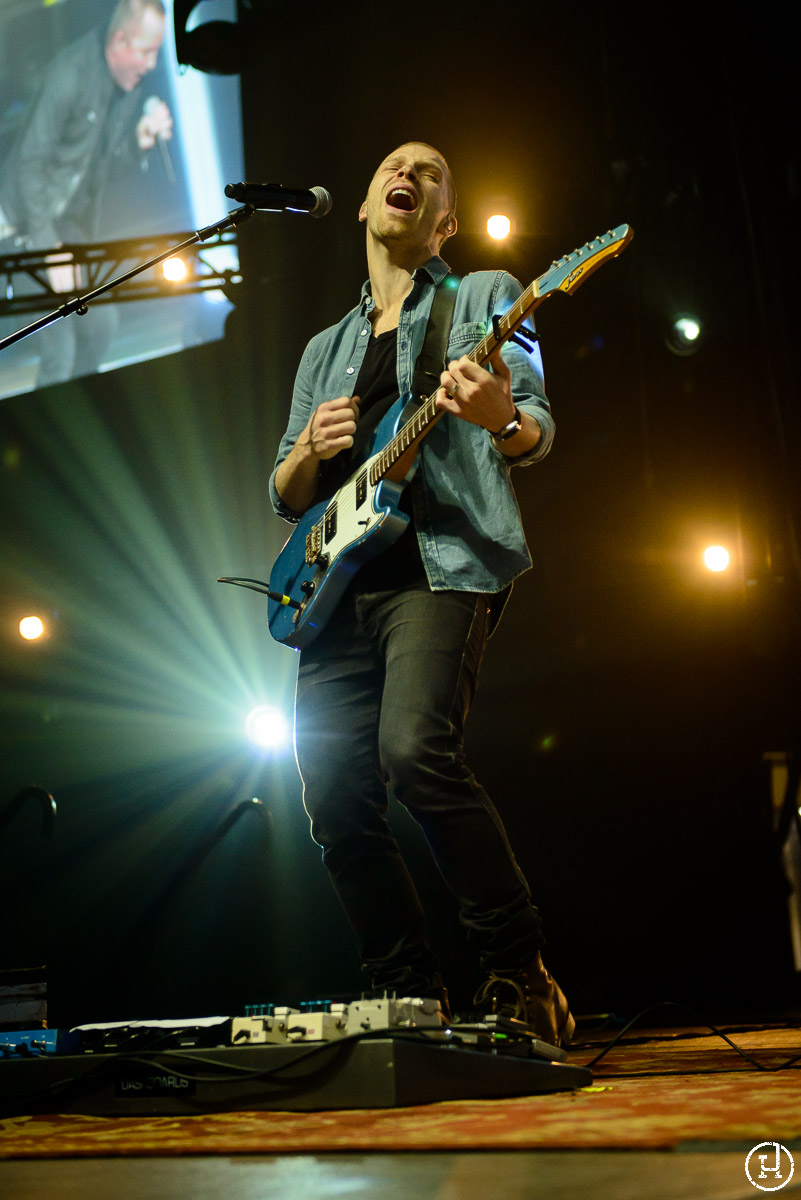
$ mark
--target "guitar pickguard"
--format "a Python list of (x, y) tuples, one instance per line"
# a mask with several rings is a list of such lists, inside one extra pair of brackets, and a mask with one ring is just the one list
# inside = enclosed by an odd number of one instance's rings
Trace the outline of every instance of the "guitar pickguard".
[(411, 398), (404, 396), (395, 403), (376, 428), (367, 449), (368, 457), (329, 500), (320, 501), (304, 514), (276, 560), (270, 578), (270, 589), (298, 600), (301, 606), (298, 610), (273, 600), (268, 600), (268, 622), (271, 634), (278, 641), (300, 649), (311, 642), (328, 619), (357, 570), (399, 538), (409, 523), (409, 516), (399, 508), (402, 492), (413, 476), (417, 465), (415, 460), (401, 481), (383, 478), (374, 483), (370, 478), (382, 451), (404, 422)]

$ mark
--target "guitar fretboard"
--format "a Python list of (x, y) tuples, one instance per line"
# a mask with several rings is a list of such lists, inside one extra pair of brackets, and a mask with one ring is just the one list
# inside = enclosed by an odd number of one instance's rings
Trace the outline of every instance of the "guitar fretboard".
[[(424, 400), (414, 413), (389, 442), (370, 467), (370, 482), (373, 487), (385, 476), (404, 454), (444, 416), (446, 411), (436, 406), (436, 391)], [(521, 295), (506, 313), (472, 350), (467, 357), (479, 366), (483, 366), (495, 352), (523, 322), (541, 299), (539, 284), (541, 280), (535, 280)]]

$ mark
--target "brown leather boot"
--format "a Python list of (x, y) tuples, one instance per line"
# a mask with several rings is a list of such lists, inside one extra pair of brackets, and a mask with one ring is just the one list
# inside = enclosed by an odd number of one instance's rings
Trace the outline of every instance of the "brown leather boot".
[(575, 1029), (575, 1021), (570, 1011), (564, 993), (545, 967), (539, 954), (522, 970), (501, 975), (493, 972), (475, 994), (474, 1003), (488, 1012), (522, 1021), (531, 1027), (540, 1040), (557, 1047), (567, 1047)]

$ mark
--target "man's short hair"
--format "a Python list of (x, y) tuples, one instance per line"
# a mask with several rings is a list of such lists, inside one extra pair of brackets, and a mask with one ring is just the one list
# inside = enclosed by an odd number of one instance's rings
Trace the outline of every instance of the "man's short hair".
[(451, 170), (447, 162), (441, 152), (431, 144), (423, 142), (413, 138), (402, 144), (400, 146), (414, 144), (424, 146), (435, 154), (443, 163), (445, 167), (445, 177), (448, 185), (449, 195), (449, 206), (451, 214), (455, 215), (457, 199), (457, 195)]
[(134, 22), (139, 24), (146, 9), (151, 9), (166, 19), (166, 11), (163, 0), (120, 0), (112, 16), (109, 24), (106, 41), (110, 41), (116, 33)]

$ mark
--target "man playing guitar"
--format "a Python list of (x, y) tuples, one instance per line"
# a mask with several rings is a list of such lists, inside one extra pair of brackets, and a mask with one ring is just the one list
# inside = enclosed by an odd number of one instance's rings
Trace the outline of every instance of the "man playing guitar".
[[(478, 954), (485, 976), (476, 1003), (527, 1022), (542, 1040), (557, 1046), (568, 1043), (574, 1024), (564, 995), (541, 962), (541, 920), (495, 807), (464, 761), (463, 733), (487, 640), (515, 578), (531, 565), (509, 475), (511, 466), (538, 462), (549, 450), (554, 433), (537, 346), (507, 342), (490, 357), (490, 371), (470, 359), (467, 354), (523, 291), (511, 275), (493, 271), (470, 274), (459, 285), (436, 404), (446, 415), (427, 436), (400, 505), (410, 523), (394, 543), (357, 570), (326, 625), (300, 653), (295, 741), (311, 828), (353, 931), (373, 993), (438, 997), (447, 1020), (448, 1004), (435, 955), (428, 943), (421, 903), (386, 818), (390, 793), (420, 824)], [(358, 215), (366, 227), (369, 278), (358, 305), (339, 322), (310, 341), (298, 370), (289, 422), (269, 486), (276, 513), (295, 522), (317, 501), (332, 494), (370, 449), (377, 424), (412, 383), (437, 289), (449, 283), (449, 269), (438, 253), (456, 229), (454, 184), (447, 163), (433, 147), (414, 141), (401, 146), (380, 163)]]

